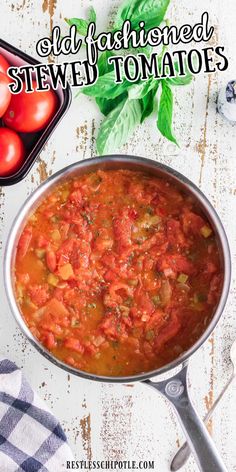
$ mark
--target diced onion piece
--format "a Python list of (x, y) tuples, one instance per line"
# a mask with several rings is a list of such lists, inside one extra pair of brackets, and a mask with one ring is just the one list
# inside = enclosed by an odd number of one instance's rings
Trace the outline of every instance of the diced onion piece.
[(179, 283), (184, 284), (186, 283), (188, 279), (188, 275), (187, 275), (183, 273), (181, 273), (178, 277), (177, 279)]
[(130, 308), (124, 305), (122, 305), (118, 308), (120, 308), (121, 315), (124, 317), (128, 317), (130, 312)]
[(158, 225), (161, 219), (160, 218), (158, 215), (153, 215), (153, 216), (148, 213), (146, 213), (141, 221), (141, 222), (138, 223), (138, 227), (145, 228), (147, 229), (151, 227), (151, 226), (155, 226)]
[(106, 339), (102, 336), (98, 336), (94, 339), (93, 344), (97, 347), (99, 347), (105, 340)]
[(59, 279), (58, 277), (51, 273), (50, 273), (47, 278), (47, 282), (51, 285), (55, 287), (58, 285)]
[(44, 255), (45, 256), (46, 251), (45, 249), (41, 249), (37, 248), (39, 249), (35, 249), (35, 253), (36, 255), (39, 259), (43, 259)]
[(175, 275), (175, 272), (170, 268), (165, 268), (163, 272), (166, 277), (171, 277)]
[(45, 314), (46, 308), (45, 306), (44, 306), (40, 308), (33, 313), (32, 316), (33, 319), (38, 322), (38, 321), (42, 319), (43, 315)]
[(69, 192), (70, 193), (68, 189), (67, 190), (63, 190), (61, 194), (63, 202), (66, 202), (69, 196)]
[(159, 293), (161, 299), (161, 303), (164, 307), (165, 306), (170, 302), (172, 293), (172, 289), (169, 281), (166, 279), (167, 280), (163, 280), (162, 283)]
[(51, 237), (53, 240), (54, 241), (59, 241), (61, 240), (61, 236), (59, 230), (57, 229), (55, 230), (51, 233)]
[(138, 285), (139, 281), (136, 279), (130, 279), (129, 281), (128, 279), (128, 284), (131, 286), (135, 287)]
[(183, 291), (187, 291), (187, 293), (190, 289), (190, 286), (186, 284), (180, 283), (177, 284), (178, 289), (182, 290)]
[(71, 321), (71, 326), (72, 328), (76, 328), (79, 327), (80, 323), (80, 321), (78, 319), (74, 318), (72, 318)]
[(200, 231), (201, 235), (205, 238), (207, 238), (212, 234), (212, 230), (209, 226), (205, 225), (200, 229)]
[(58, 272), (60, 277), (64, 280), (68, 280), (69, 278), (74, 276), (73, 268), (72, 267), (70, 263), (67, 263), (59, 268)]
[(18, 282), (16, 287), (17, 289), (17, 297), (22, 298), (23, 298), (24, 294), (23, 288), (22, 284), (19, 283)]

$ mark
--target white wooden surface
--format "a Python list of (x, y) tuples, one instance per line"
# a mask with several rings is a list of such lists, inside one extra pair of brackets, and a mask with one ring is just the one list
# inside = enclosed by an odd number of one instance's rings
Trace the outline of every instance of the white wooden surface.
[[(156, 460), (156, 472), (168, 472), (170, 458), (182, 441), (183, 436), (169, 405), (158, 395), (139, 383), (132, 387), (97, 384), (70, 376), (47, 361), (33, 349), (18, 329), (9, 310), (1, 279), (0, 350), (20, 365), (33, 386), (61, 421), (77, 459), (91, 458), (95, 460), (110, 459)], [(200, 186), (213, 203), (222, 219), (229, 237), (234, 264), (236, 256), (236, 227), (235, 223), (236, 205), (236, 127), (225, 122), (216, 112), (215, 100), (219, 86), (236, 77), (235, 34), (236, 6), (235, 0), (198, 0), (172, 0), (172, 6), (169, 10), (169, 17), (176, 24), (198, 21), (202, 12), (208, 10), (216, 31), (214, 42), (225, 46), (230, 62), (228, 72), (208, 76), (200, 75), (190, 87), (176, 90), (175, 130), (181, 144), (180, 150), (161, 138), (156, 129), (154, 117), (138, 129), (133, 138), (120, 152), (151, 157), (174, 167)], [(101, 117), (93, 103), (84, 96), (74, 100), (68, 113), (42, 152), (32, 171), (24, 181), (12, 187), (0, 189), (0, 227), (2, 243), (1, 250), (3, 255), (7, 235), (13, 218), (26, 198), (48, 175), (69, 164), (95, 155), (95, 136)], [(84, 15), (87, 7), (93, 3), (98, 13), (99, 25), (105, 27), (119, 0), (7, 0), (2, 0), (0, 7), (0, 36), (35, 57), (35, 44), (38, 39), (49, 34), (53, 25), (59, 24), (66, 30), (63, 18)], [(191, 361), (190, 371), (191, 391), (194, 402), (200, 413), (204, 414), (220, 391), (230, 375), (229, 350), (231, 342), (236, 336), (235, 302), (236, 284), (234, 269), (230, 296), (222, 320), (210, 339)], [(210, 426), (213, 437), (230, 471), (236, 471), (236, 387), (224, 398)], [(183, 470), (187, 472), (198, 472), (193, 458)]]

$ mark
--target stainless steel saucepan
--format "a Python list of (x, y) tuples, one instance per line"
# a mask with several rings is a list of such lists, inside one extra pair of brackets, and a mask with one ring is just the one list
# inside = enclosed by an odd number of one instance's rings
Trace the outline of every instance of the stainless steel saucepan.
[[(61, 170), (47, 180), (34, 191), (24, 204), (17, 216), (10, 231), (5, 254), (4, 269), (6, 291), (13, 314), (21, 329), (28, 339), (39, 351), (45, 357), (56, 365), (73, 374), (90, 380), (114, 383), (125, 383), (141, 381), (161, 393), (172, 403), (201, 472), (228, 472), (205, 426), (194, 409), (188, 392), (187, 379), (187, 370), (188, 360), (194, 353), (207, 339), (215, 327), (223, 311), (226, 302), (230, 284), (231, 268), (230, 252), (226, 235), (221, 222), (214, 209), (202, 192), (191, 182), (182, 175), (170, 168), (155, 161), (137, 157), (125, 156), (107, 156), (100, 158), (95, 158), (79, 162)], [(29, 216), (53, 188), (66, 179), (101, 169), (122, 169), (143, 171), (158, 177), (163, 177), (176, 184), (186, 193), (192, 196), (213, 227), (217, 238), (224, 277), (221, 296), (217, 307), (210, 323), (201, 337), (188, 351), (183, 353), (174, 361), (156, 370), (127, 377), (105, 377), (87, 373), (73, 368), (58, 360), (43, 346), (35, 339), (26, 324), (17, 305), (14, 293), (14, 274), (13, 270), (17, 245), (20, 234)], [(162, 375), (162, 379), (150, 380), (154, 377)]]

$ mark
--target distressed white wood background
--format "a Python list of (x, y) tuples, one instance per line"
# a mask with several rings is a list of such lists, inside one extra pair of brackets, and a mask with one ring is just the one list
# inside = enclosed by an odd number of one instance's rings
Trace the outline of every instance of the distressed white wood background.
[[(0, 350), (22, 367), (32, 385), (61, 421), (77, 459), (117, 459), (156, 460), (155, 472), (167, 472), (172, 455), (183, 441), (183, 436), (169, 405), (157, 394), (139, 383), (132, 387), (97, 384), (70, 376), (44, 359), (27, 341), (16, 325), (9, 309), (1, 280)], [(204, 9), (209, 11), (211, 21), (216, 30), (213, 42), (225, 46), (230, 62), (228, 72), (207, 76), (199, 75), (191, 86), (176, 90), (175, 130), (181, 144), (180, 150), (162, 139), (156, 130), (154, 117), (138, 129), (133, 138), (120, 152), (152, 158), (174, 167), (200, 186), (213, 203), (224, 223), (230, 242), (233, 259), (236, 263), (236, 226), (235, 222), (236, 206), (236, 128), (222, 119), (216, 112), (215, 100), (219, 86), (236, 77), (236, 57), (235, 53), (236, 33), (236, 0), (198, 0), (173, 0), (168, 17), (177, 25), (198, 21)], [(0, 209), (1, 253), (3, 254), (7, 235), (13, 218), (26, 198), (48, 175), (69, 164), (95, 155), (95, 139), (101, 116), (92, 101), (83, 96), (74, 100), (69, 111), (44, 149), (29, 175), (24, 181), (12, 187), (0, 189)], [(99, 18), (99, 26), (105, 27), (120, 0), (2, 0), (0, 7), (0, 36), (35, 57), (35, 45), (38, 39), (49, 34), (53, 26), (59, 24), (66, 33), (65, 17), (85, 15), (87, 7), (93, 3)], [(231, 374), (229, 359), (229, 349), (232, 341), (236, 336), (236, 283), (234, 270), (230, 296), (222, 320), (210, 339), (191, 361), (190, 370), (191, 392), (195, 404), (202, 416), (210, 406)], [(210, 425), (211, 433), (230, 471), (236, 471), (236, 387), (225, 396)], [(198, 472), (193, 458), (183, 470), (187, 472)]]

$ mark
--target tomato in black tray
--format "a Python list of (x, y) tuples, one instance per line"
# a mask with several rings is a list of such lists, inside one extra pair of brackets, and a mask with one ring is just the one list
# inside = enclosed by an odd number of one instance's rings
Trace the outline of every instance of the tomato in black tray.
[(0, 118), (3, 116), (7, 109), (10, 103), (12, 95), (8, 87), (10, 80), (6, 75), (1, 72), (0, 73)]
[(47, 126), (56, 112), (58, 107), (58, 99), (56, 94), (53, 90), (43, 91), (42, 92), (36, 91), (37, 84), (34, 80), (32, 84), (34, 89), (33, 93), (27, 93), (24, 86), (22, 91), (18, 94), (13, 94), (9, 107), (3, 117), (4, 124), (18, 132), (36, 132), (41, 130)]
[(7, 74), (7, 71), (10, 66), (6, 59), (5, 58), (1, 53), (0, 56), (0, 72), (6, 74)]
[(173, 360), (195, 343), (203, 333), (212, 318), (220, 296), (222, 284), (222, 272), (215, 234), (210, 224), (192, 199), (167, 180), (128, 170), (99, 171), (67, 181), (57, 188), (42, 202), (28, 221), (18, 243), (15, 268), (16, 297), (24, 319), (35, 337), (56, 357), (76, 368), (99, 375), (116, 376), (132, 375), (158, 368)]
[(20, 168), (24, 161), (25, 153), (24, 146), (22, 140), (15, 131), (5, 128), (0, 128), (0, 176), (7, 176), (15, 173)]

